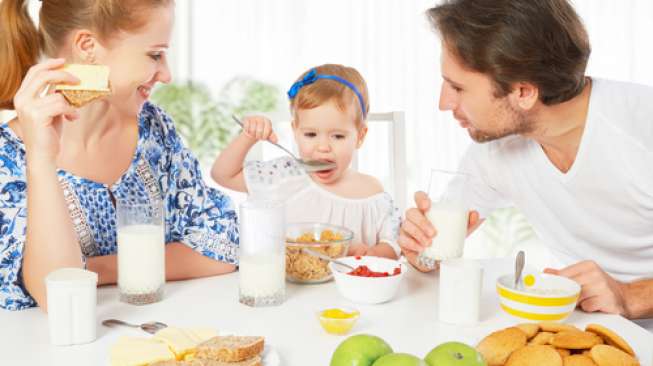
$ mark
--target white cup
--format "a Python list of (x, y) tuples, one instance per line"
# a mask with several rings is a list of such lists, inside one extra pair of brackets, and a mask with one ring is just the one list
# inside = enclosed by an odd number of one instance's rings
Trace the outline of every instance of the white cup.
[(77, 268), (64, 268), (51, 272), (45, 279), (46, 284), (48, 316), (51, 342), (54, 345), (69, 345), (89, 343), (96, 339), (96, 320), (97, 286), (98, 277), (96, 273)]
[(444, 323), (464, 325), (472, 325), (478, 323), (480, 319), (480, 303), (482, 287), (482, 279), (483, 271), (479, 264), (474, 260), (460, 258), (445, 260), (440, 263), (439, 294), (438, 305), (439, 303), (439, 320)]

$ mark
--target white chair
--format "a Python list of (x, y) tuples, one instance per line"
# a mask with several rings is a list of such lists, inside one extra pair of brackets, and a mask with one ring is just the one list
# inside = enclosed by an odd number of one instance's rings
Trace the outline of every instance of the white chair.
[[(352, 169), (377, 177), (382, 183), (385, 188), (393, 197), (401, 213), (406, 209), (407, 194), (406, 189), (406, 175), (405, 114), (402, 110), (384, 113), (370, 113), (368, 117), (368, 134), (364, 144), (354, 157), (352, 164)], [(275, 122), (273, 129), (279, 138), (279, 143), (297, 152), (293, 137), (290, 121)], [(268, 160), (285, 155), (283, 151), (269, 144), (259, 144), (248, 154), (248, 159)]]

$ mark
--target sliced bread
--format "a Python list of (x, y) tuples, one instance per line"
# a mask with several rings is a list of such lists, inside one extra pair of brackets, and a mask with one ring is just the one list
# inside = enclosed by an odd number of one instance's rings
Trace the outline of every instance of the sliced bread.
[(262, 366), (262, 360), (260, 356), (255, 356), (251, 358), (243, 361), (237, 362), (225, 362), (213, 360), (203, 359), (195, 359), (188, 361), (168, 361), (160, 362), (150, 365), (153, 366)]
[(199, 359), (205, 359), (226, 362), (238, 362), (250, 359), (261, 354), (264, 348), (264, 338), (257, 336), (217, 336), (202, 343), (197, 347), (197, 351), (194, 356)]

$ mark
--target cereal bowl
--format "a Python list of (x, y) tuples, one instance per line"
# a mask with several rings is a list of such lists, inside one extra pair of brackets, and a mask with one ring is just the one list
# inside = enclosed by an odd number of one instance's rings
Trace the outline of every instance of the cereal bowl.
[(537, 321), (563, 321), (572, 313), (576, 306), (580, 294), (581, 286), (573, 280), (560, 276), (541, 273), (525, 275), (519, 290), (514, 288), (514, 274), (510, 274), (499, 277), (496, 283), (496, 289), (500, 299), (500, 306), (506, 313), (520, 320)]
[(328, 266), (329, 262), (306, 253), (301, 250), (307, 248), (333, 258), (340, 258), (346, 256), (351, 241), (353, 237), (353, 232), (343, 227), (328, 224), (310, 223), (293, 223), (286, 226), (286, 279), (291, 282), (300, 283), (324, 283), (334, 278)]
[[(355, 303), (364, 304), (375, 304), (387, 302), (394, 298), (399, 290), (400, 284), (407, 269), (405, 264), (399, 261), (380, 257), (367, 256), (359, 257), (343, 257), (339, 261), (356, 268), (364, 266), (375, 272), (387, 273), (387, 276), (379, 277), (365, 277), (349, 274), (349, 271), (342, 266), (332, 262), (329, 266), (334, 275), (337, 289), (343, 297)], [(393, 273), (399, 267), (399, 273)]]

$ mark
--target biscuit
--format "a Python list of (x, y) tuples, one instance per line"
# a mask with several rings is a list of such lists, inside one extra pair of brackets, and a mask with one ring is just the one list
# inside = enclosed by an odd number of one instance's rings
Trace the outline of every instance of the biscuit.
[(595, 345), (590, 351), (590, 356), (597, 366), (640, 366), (639, 362), (634, 357), (623, 351), (615, 347), (608, 345)]
[(523, 323), (516, 325), (516, 327), (524, 332), (529, 340), (531, 339), (539, 332), (540, 328), (538, 324), (534, 323)]
[(562, 358), (553, 347), (545, 345), (528, 345), (517, 350), (511, 354), (505, 366), (562, 366)]
[(635, 352), (625, 340), (617, 334), (607, 328), (597, 324), (588, 324), (585, 331), (594, 333), (601, 337), (605, 342), (606, 344), (611, 345), (624, 351), (632, 356), (635, 356)]
[(563, 366), (597, 366), (592, 359), (588, 356), (583, 355), (579, 354), (575, 354), (577, 355), (572, 355), (564, 357), (563, 360)]
[(532, 338), (528, 344), (531, 345), (544, 345), (549, 344), (550, 340), (554, 337), (554, 333), (548, 332), (541, 332), (536, 335), (536, 336)]
[(564, 357), (569, 356), (571, 353), (569, 349), (561, 348), (555, 348), (556, 350), (564, 360)]
[(581, 330), (572, 325), (553, 322), (541, 322), (539, 324), (541, 331), (556, 333), (563, 331), (579, 331)]
[(514, 327), (504, 329), (494, 332), (482, 339), (477, 346), (477, 349), (482, 355), (488, 364), (488, 366), (502, 366), (514, 351), (525, 346), (527, 341), (526, 333)]
[(577, 331), (563, 331), (554, 335), (549, 344), (559, 348), (574, 349), (589, 349), (596, 345), (603, 343), (602, 339), (597, 335), (591, 332)]

